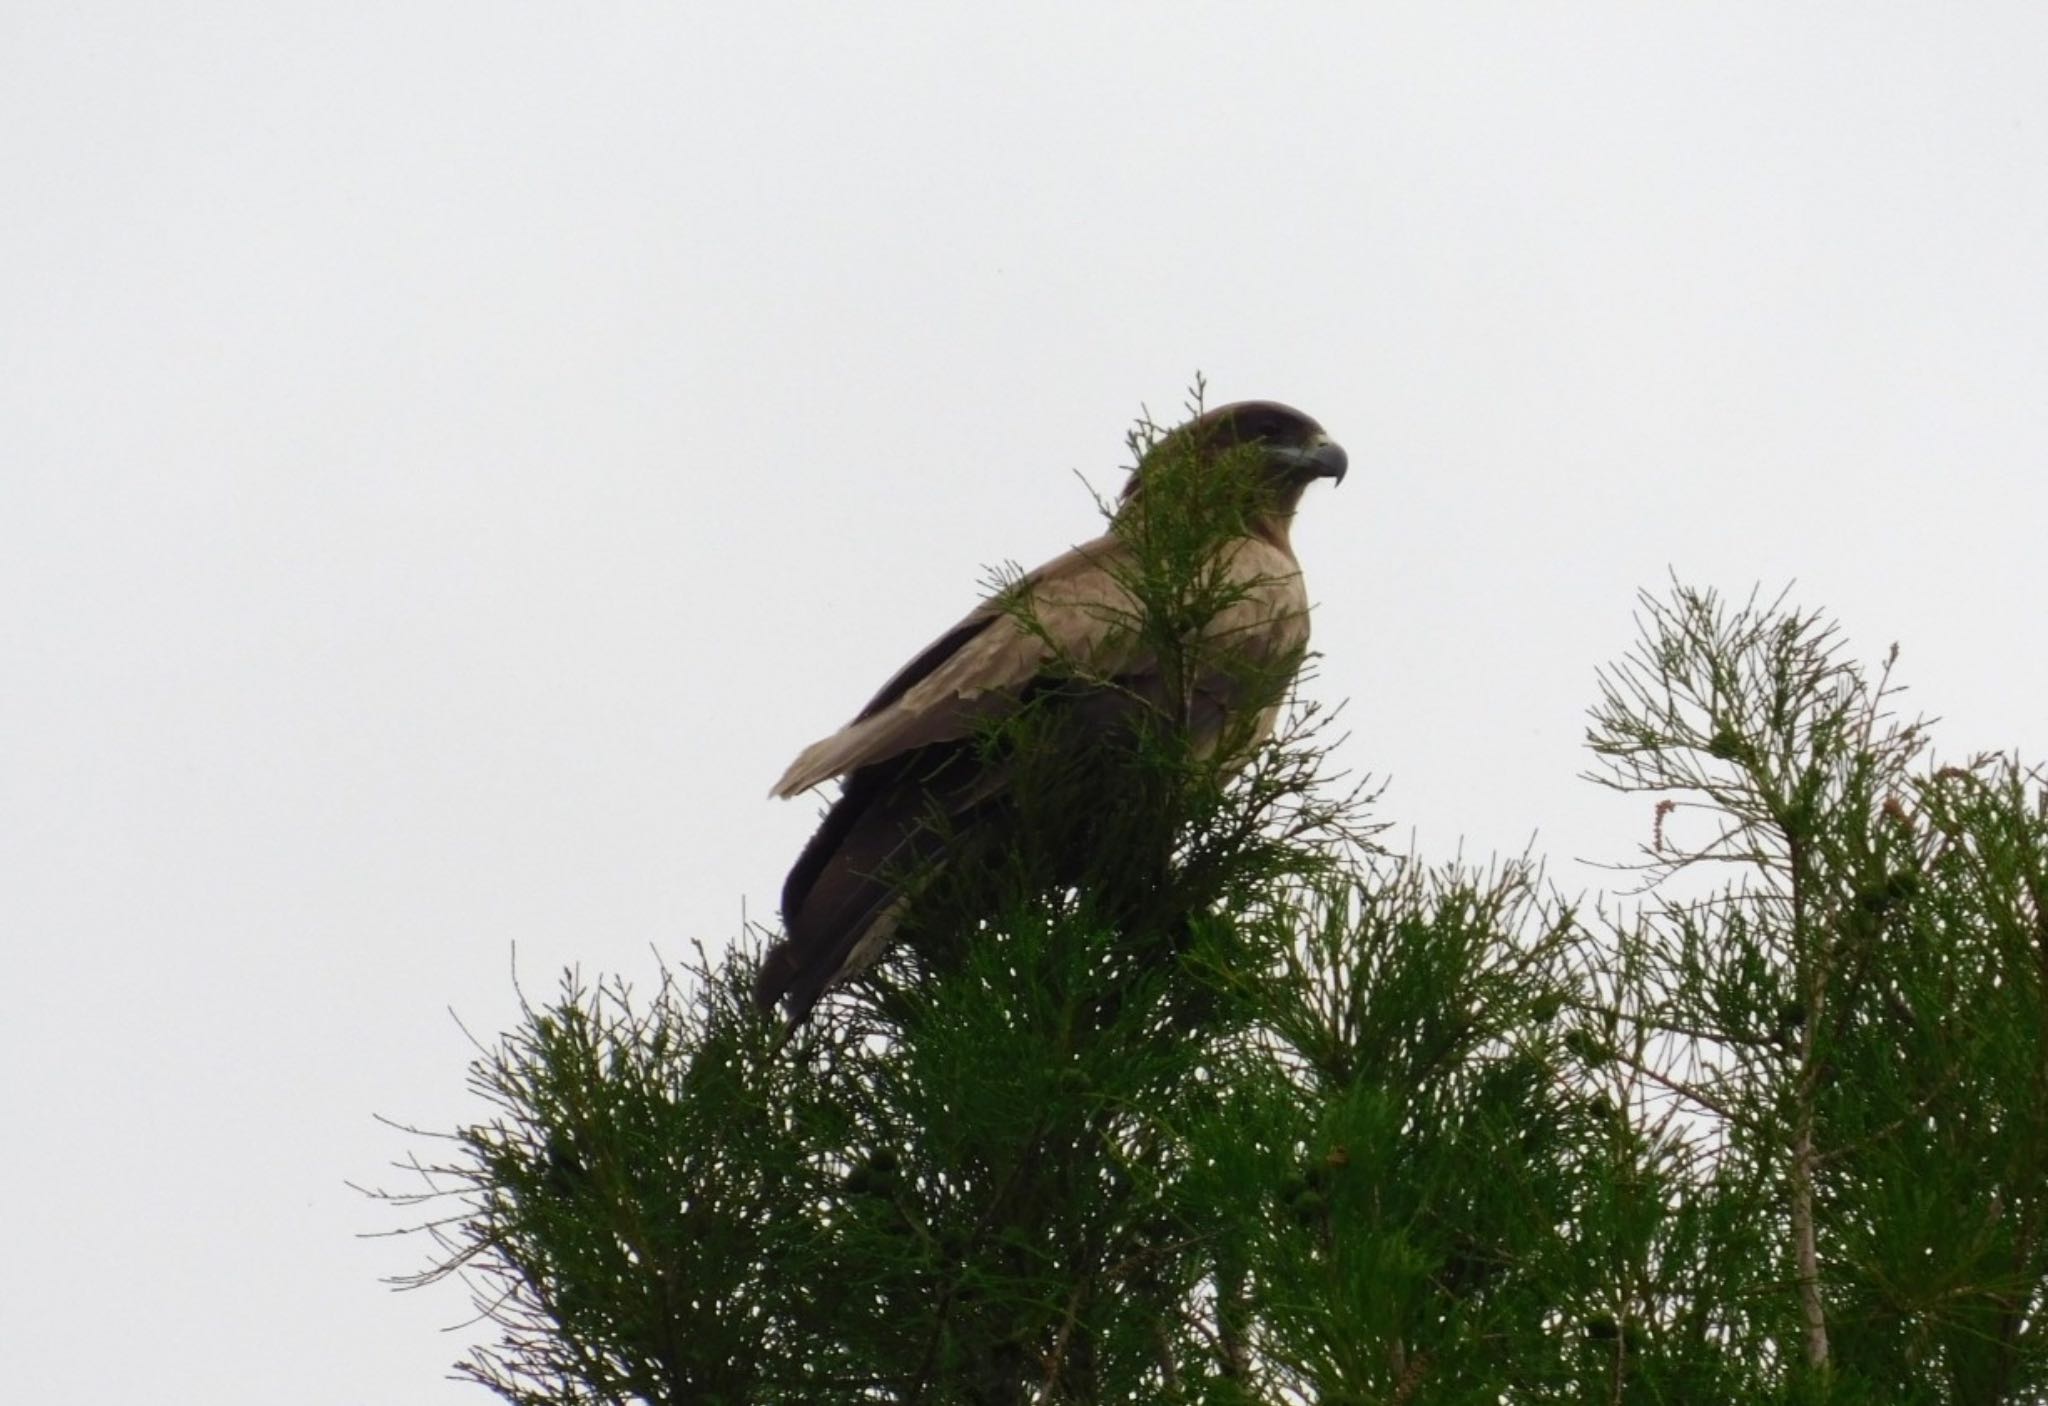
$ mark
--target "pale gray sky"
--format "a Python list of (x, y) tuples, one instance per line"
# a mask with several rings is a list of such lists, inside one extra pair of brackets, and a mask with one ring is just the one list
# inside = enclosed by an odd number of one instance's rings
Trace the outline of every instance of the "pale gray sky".
[(1632, 592), (1667, 573), (1736, 590), (1795, 578), (1871, 658), (1893, 640), (1946, 749), (2047, 748), (2048, 11), (2037, 5), (996, 5), (0, 4), (0, 37), (0, 931), (10, 992), (0, 1024), (0, 1397), (26, 1402), (454, 1403), (485, 1398), (441, 1376), (472, 1335), (458, 1291), (392, 1297), (375, 1277), (419, 1265), (410, 1247), (351, 1238), (394, 1222), (344, 1188), (409, 1149), (372, 1112), (445, 1127), (474, 1114), (450, 1007), (485, 1034), (511, 1020), (510, 948), (534, 991), (566, 963), (648, 980), (655, 959), (766, 916), (814, 807), (763, 799), (781, 766), (971, 603), (988, 565), (1042, 560), (1098, 528), (1076, 470), (1111, 488), (1140, 403), (1166, 417), (1198, 369), (1217, 400), (1278, 397), (1316, 414), (1351, 451), (1350, 481), (1312, 494), (1296, 536), (1318, 602), (1319, 696), (1350, 699), (1350, 764), (1393, 777), (1383, 813), (1433, 855), (1537, 846), (1572, 887), (1647, 834), (1648, 808), (1573, 781), (1594, 668), (1629, 643)]

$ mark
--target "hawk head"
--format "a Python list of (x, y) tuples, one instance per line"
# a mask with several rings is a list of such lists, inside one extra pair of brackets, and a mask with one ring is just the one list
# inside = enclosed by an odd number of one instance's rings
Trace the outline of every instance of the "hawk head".
[(1273, 401), (1243, 401), (1212, 409), (1163, 436), (1146, 451), (1124, 488), (1119, 502), (1128, 506), (1139, 500), (1147, 479), (1183, 472), (1209, 477), (1223, 464), (1237, 467), (1255, 498), (1250, 514), (1257, 525), (1266, 527), (1284, 541), (1286, 526), (1308, 484), (1321, 477), (1341, 482), (1349, 466), (1345, 450), (1328, 436), (1316, 420), (1292, 407)]

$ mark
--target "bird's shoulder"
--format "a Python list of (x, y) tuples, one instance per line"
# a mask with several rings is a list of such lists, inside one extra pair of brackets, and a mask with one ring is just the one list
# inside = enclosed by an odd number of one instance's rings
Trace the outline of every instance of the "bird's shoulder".
[(1128, 610), (1131, 598), (1121, 583), (1128, 550), (1116, 537), (1109, 534), (1076, 547), (1013, 580), (1000, 582), (965, 616), (893, 674), (853, 720), (856, 724), (875, 716), (937, 677), (933, 687), (944, 688), (944, 676), (981, 673), (990, 662), (1009, 657), (1018, 665), (1035, 654), (1040, 657), (1065, 642), (1094, 633), (1089, 624)]
[(806, 749), (778, 781), (773, 793), (788, 796), (834, 776), (914, 747), (969, 735), (991, 708), (1000, 708), (1054, 661), (1079, 669), (1114, 668), (1113, 655), (1136, 617), (1134, 603), (1124, 584), (1127, 547), (1111, 534), (1077, 546), (999, 588), (898, 670), (846, 727)]

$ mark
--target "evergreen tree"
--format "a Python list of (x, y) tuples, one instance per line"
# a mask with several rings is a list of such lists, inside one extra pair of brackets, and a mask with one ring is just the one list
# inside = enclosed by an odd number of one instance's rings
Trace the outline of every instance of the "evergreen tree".
[[(1522, 1403), (2014, 1403), (2048, 1401), (2048, 787), (2005, 756), (1935, 766), (1921, 725), (1890, 716), (1889, 665), (1871, 682), (1820, 617), (1680, 588), (1644, 603), (1642, 642), (1604, 680), (1589, 739), (1605, 784), (1660, 795), (1645, 901), (1591, 921), (1547, 891), (1531, 863), (1434, 867), (1372, 848), (1368, 794), (1327, 783), (1322, 717), (1298, 703), (1277, 738), (1189, 748), (1171, 698), (1079, 739), (1054, 708), (1030, 710), (984, 740), (1014, 768), (1009, 824), (917, 885), (902, 942), (788, 1039), (750, 1003), (759, 934), (640, 993), (570, 977), (471, 1069), (489, 1112), (422, 1167), (436, 1253), (417, 1281), (463, 1276), (496, 1333), (460, 1369), (513, 1403)], [(1247, 478), (1148, 461), (1128, 626), (1195, 677), (1205, 622), (1229, 604), (1211, 553), (1246, 509)], [(1249, 682), (1276, 701), (1292, 667)]]

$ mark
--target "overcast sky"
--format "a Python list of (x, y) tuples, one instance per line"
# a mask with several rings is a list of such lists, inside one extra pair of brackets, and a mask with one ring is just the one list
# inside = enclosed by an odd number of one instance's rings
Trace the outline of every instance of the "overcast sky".
[(446, 1128), (469, 1116), (462, 1021), (486, 1036), (513, 1020), (512, 956), (536, 993), (567, 963), (649, 982), (657, 961), (765, 918), (816, 807), (763, 798), (782, 766), (972, 603), (989, 566), (1042, 561), (1100, 527), (1080, 474), (1110, 490), (1140, 407), (1170, 419), (1198, 370), (1213, 399), (1282, 398), (1317, 416), (1351, 453), (1347, 483), (1312, 490), (1295, 535), (1317, 605), (1318, 697), (1349, 700), (1347, 762), (1392, 779), (1382, 815), (1429, 855), (1538, 849), (1573, 889), (1648, 835), (1649, 806), (1574, 781), (1595, 668), (1630, 643), (1632, 594), (1670, 572), (1738, 592), (1792, 581), (1873, 659), (1892, 641), (1945, 750), (2047, 749), (2048, 10), (2038, 5), (854, 5), (0, 4), (0, 1140), (0, 1397), (20, 1402), (462, 1403), (485, 1398), (443, 1374), (475, 1334), (459, 1289), (394, 1297), (377, 1277), (420, 1267), (418, 1246), (353, 1238), (399, 1222), (348, 1190), (412, 1148), (373, 1113)]

